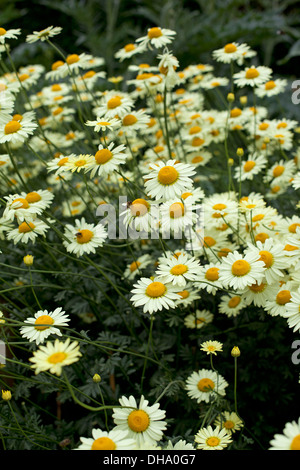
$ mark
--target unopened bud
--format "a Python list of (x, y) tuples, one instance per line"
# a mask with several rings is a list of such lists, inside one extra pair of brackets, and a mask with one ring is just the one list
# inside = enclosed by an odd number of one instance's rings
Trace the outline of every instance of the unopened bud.
[(97, 383), (101, 382), (101, 378), (99, 374), (95, 373), (97, 374), (94, 374), (93, 378), (93, 382), (96, 383)]
[(10, 391), (8, 390), (2, 390), (2, 399), (6, 401), (7, 401), (11, 400), (12, 396)]
[(24, 264), (28, 265), (26, 266), (31, 266), (33, 263), (34, 257), (31, 255), (28, 255), (24, 256), (23, 260)]
[(229, 102), (233, 102), (235, 98), (235, 97), (234, 93), (228, 93), (227, 98), (227, 99)]
[(234, 162), (235, 161), (231, 158), (228, 159), (228, 164), (229, 166), (233, 166)]
[(246, 105), (248, 101), (248, 97), (246, 96), (241, 96), (240, 98), (240, 102), (242, 105)]
[(243, 157), (244, 153), (244, 152), (243, 148), (238, 148), (236, 153), (238, 157)]
[(235, 345), (232, 349), (231, 354), (234, 357), (239, 357), (240, 355), (240, 349), (236, 346)]

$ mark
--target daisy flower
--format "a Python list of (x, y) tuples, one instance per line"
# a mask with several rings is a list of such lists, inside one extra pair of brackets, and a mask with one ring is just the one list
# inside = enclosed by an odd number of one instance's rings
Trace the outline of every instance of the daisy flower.
[(88, 154), (83, 154), (75, 155), (73, 154), (68, 156), (66, 161), (63, 164), (66, 171), (71, 171), (72, 173), (76, 172), (80, 172), (80, 171), (88, 168), (88, 165), (92, 163), (94, 159), (92, 155)]
[(173, 444), (171, 440), (168, 440), (168, 442), (166, 446), (165, 446), (163, 450), (195, 450), (195, 448), (192, 443), (187, 443), (186, 440), (181, 439), (174, 444)]
[(229, 63), (232, 61), (237, 61), (237, 60), (242, 58), (244, 53), (246, 53), (250, 48), (248, 45), (244, 44), (240, 44), (233, 42), (234, 43), (229, 43), (227, 44), (222, 48), (213, 51), (212, 54), (213, 57), (216, 61), (224, 63)]
[(165, 283), (170, 283), (174, 286), (185, 287), (188, 281), (196, 281), (197, 277), (200, 272), (200, 262), (193, 257), (190, 257), (184, 254), (180, 254), (178, 257), (164, 258), (160, 263), (155, 273), (156, 275), (156, 280)]
[(247, 306), (248, 305), (252, 304), (258, 307), (263, 307), (269, 298), (274, 296), (277, 291), (277, 287), (275, 283), (269, 284), (265, 281), (254, 282), (253, 284), (247, 286), (243, 294), (243, 298)]
[(47, 208), (50, 207), (51, 204), (54, 198), (54, 194), (53, 194), (48, 190), (35, 190), (37, 191), (32, 191), (28, 193), (22, 192), (20, 193), (21, 197), (25, 199), (30, 205), (32, 207), (41, 208), (39, 209), (43, 210)]
[(145, 181), (145, 187), (148, 195), (157, 199), (169, 200), (178, 197), (183, 193), (192, 188), (193, 182), (191, 178), (195, 173), (194, 169), (191, 165), (180, 163), (176, 163), (176, 160), (168, 160), (166, 164), (161, 161), (156, 163), (150, 164), (151, 172), (144, 177)]
[(288, 161), (280, 160), (280, 161), (273, 164), (268, 170), (265, 176), (264, 181), (267, 182), (273, 181), (271, 182), (275, 184), (280, 184), (285, 182), (289, 182), (292, 178), (296, 170), (296, 166), (294, 162), (295, 161), (290, 160)]
[(242, 309), (246, 306), (243, 296), (239, 295), (229, 294), (230, 295), (225, 295), (221, 296), (220, 302), (218, 308), (220, 313), (226, 314), (228, 318), (235, 317), (239, 314)]
[(265, 270), (266, 270), (264, 261), (261, 261), (259, 254), (247, 253), (244, 256), (237, 251), (233, 253), (229, 253), (226, 258), (223, 258), (219, 270), (219, 279), (225, 286), (243, 290), (246, 286), (262, 280)]
[(58, 156), (47, 162), (47, 171), (50, 172), (54, 171), (56, 176), (57, 175), (58, 175), (66, 171), (67, 171), (67, 164), (69, 160), (69, 157), (73, 158), (77, 156), (74, 154), (68, 155), (70, 156), (65, 156), (61, 154), (61, 155)]
[(225, 390), (228, 385), (227, 381), (219, 374), (212, 370), (201, 369), (197, 372), (195, 371), (187, 378), (186, 383), (186, 388), (188, 396), (192, 398), (197, 400), (197, 403), (204, 402), (208, 403), (214, 398), (216, 393), (221, 396), (225, 396), (226, 392)]
[(212, 322), (214, 317), (212, 313), (207, 310), (196, 310), (195, 313), (192, 313), (188, 315), (184, 318), (184, 326), (190, 329), (199, 329)]
[(133, 201), (127, 203), (127, 207), (125, 211), (121, 212), (120, 217), (123, 221), (126, 227), (130, 227), (132, 230), (148, 232), (150, 228), (156, 228), (158, 216), (158, 208), (150, 204), (150, 202), (142, 198), (138, 198)]
[(263, 84), (269, 80), (273, 71), (269, 67), (261, 66), (253, 67), (248, 67), (244, 70), (236, 73), (233, 76), (234, 82), (238, 87), (242, 87), (247, 86), (256, 87)]
[(194, 289), (194, 287), (193, 283), (187, 283), (189, 284), (185, 285), (183, 290), (176, 293), (180, 296), (180, 300), (179, 300), (175, 303), (181, 306), (185, 307), (191, 304), (196, 300), (200, 299), (201, 297), (198, 293), (198, 291)]
[(214, 263), (212, 262), (202, 267), (201, 266), (199, 274), (197, 277), (197, 284), (199, 281), (199, 288), (204, 289), (209, 293), (215, 295), (218, 289), (222, 288), (222, 284), (219, 280), (219, 271), (220, 263)]
[(300, 287), (296, 292), (292, 292), (291, 295), (290, 301), (285, 305), (286, 307), (286, 311), (281, 314), (282, 317), (287, 318), (288, 326), (291, 328), (293, 328), (293, 332), (299, 331), (300, 327)]
[(267, 160), (265, 156), (260, 154), (256, 154), (248, 157), (247, 161), (241, 161), (241, 168), (237, 167), (235, 170), (235, 178), (242, 181), (249, 180), (253, 180), (253, 177), (260, 173), (267, 165)]
[(67, 224), (65, 230), (65, 236), (69, 241), (64, 240), (63, 243), (68, 253), (74, 253), (78, 258), (84, 254), (95, 253), (97, 248), (102, 247), (104, 242), (107, 237), (107, 233), (102, 224), (95, 225), (87, 223), (84, 218), (75, 220), (75, 226)]
[[(200, 206), (193, 204), (193, 197), (188, 197), (182, 201), (182, 197), (180, 198), (175, 198), (167, 201), (161, 205), (159, 210), (161, 215), (160, 226), (164, 238), (170, 237), (170, 233), (171, 231), (176, 239), (181, 238), (185, 235), (190, 236), (193, 225), (197, 223), (198, 217), (197, 210)], [(184, 193), (185, 195), (189, 193)]]
[(299, 417), (298, 422), (294, 421), (286, 423), (283, 430), (283, 434), (275, 434), (273, 438), (270, 442), (270, 446), (269, 450), (300, 450), (300, 419)]
[(136, 450), (136, 440), (128, 437), (128, 433), (129, 432), (115, 429), (108, 431), (110, 432), (104, 431), (98, 428), (94, 428), (92, 431), (92, 438), (80, 437), (81, 444), (74, 450), (103, 450), (107, 451), (118, 450)]
[(98, 132), (102, 131), (104, 132), (108, 130), (112, 130), (116, 127), (120, 127), (120, 120), (115, 118), (112, 118), (108, 120), (104, 120), (100, 117), (98, 115), (95, 121), (88, 121), (85, 123), (87, 126), (94, 127), (93, 131)]
[(278, 284), (277, 290), (274, 296), (268, 298), (265, 302), (264, 309), (272, 316), (283, 316), (286, 312), (286, 306), (291, 300), (292, 293), (294, 290), (294, 286), (292, 282), (289, 281), (282, 284)]
[(269, 238), (263, 243), (259, 241), (256, 242), (256, 246), (249, 243), (245, 253), (251, 253), (256, 254), (260, 256), (260, 260), (264, 261), (265, 267), (264, 275), (268, 284), (270, 284), (276, 281), (284, 275), (283, 270), (288, 268), (289, 264), (283, 252), (285, 246), (272, 238)]
[(35, 31), (31, 34), (27, 35), (26, 40), (26, 42), (31, 43), (33, 43), (39, 40), (44, 41), (51, 37), (52, 37), (59, 34), (62, 30), (62, 28), (60, 27), (56, 27), (50, 26), (40, 31)]
[(133, 43), (128, 43), (116, 52), (114, 57), (120, 61), (121, 62), (126, 59), (130, 58), (134, 55), (144, 52), (146, 48), (144, 45)]
[(175, 308), (175, 301), (180, 299), (180, 297), (176, 292), (174, 286), (167, 284), (161, 282), (154, 279), (154, 280), (147, 278), (142, 277), (133, 287), (131, 291), (132, 295), (131, 300), (135, 307), (143, 306), (144, 313), (148, 312), (151, 314), (156, 311), (166, 309)]
[(35, 217), (32, 222), (26, 220), (19, 224), (18, 228), (13, 229), (7, 233), (7, 239), (13, 241), (15, 245), (20, 242), (26, 244), (30, 242), (34, 244), (38, 235), (44, 236), (49, 228), (49, 226), (42, 221)]
[(27, 318), (24, 322), (30, 325), (21, 327), (20, 332), (23, 338), (26, 338), (30, 341), (35, 341), (37, 345), (44, 342), (47, 337), (52, 334), (55, 334), (62, 337), (62, 333), (58, 327), (63, 326), (68, 326), (69, 316), (65, 314), (61, 307), (58, 307), (53, 312), (49, 312), (46, 310), (41, 310), (34, 314), (34, 317)]
[(167, 423), (163, 420), (166, 414), (162, 409), (161, 411), (159, 402), (151, 406), (150, 406), (148, 401), (142, 395), (138, 406), (136, 400), (133, 396), (127, 397), (123, 396), (119, 400), (120, 405), (125, 408), (114, 408), (112, 417), (116, 425), (114, 429), (115, 430), (127, 431), (128, 437), (136, 440), (138, 446), (146, 443), (155, 444), (162, 438)]
[(261, 98), (266, 97), (271, 97), (279, 94), (283, 92), (286, 88), (287, 84), (287, 80), (283, 79), (278, 79), (274, 80), (270, 80), (264, 84), (260, 86), (258, 86), (256, 91), (257, 95)]
[(135, 131), (137, 131), (145, 129), (150, 121), (150, 117), (146, 112), (145, 110), (141, 109), (137, 111), (131, 111), (129, 114), (125, 114), (122, 118), (121, 122), (122, 128), (121, 128), (126, 135), (130, 135)]
[(147, 29), (147, 35), (139, 38), (135, 41), (143, 47), (148, 47), (149, 49), (156, 48), (160, 48), (172, 42), (176, 33), (175, 31), (169, 29), (157, 27), (153, 27)]
[(135, 278), (140, 272), (152, 263), (152, 258), (147, 254), (146, 254), (139, 257), (128, 265), (127, 266), (124, 272), (124, 278), (130, 279), (131, 280)]
[(100, 104), (94, 109), (94, 113), (98, 116), (102, 117), (104, 121), (112, 118), (116, 118), (116, 116), (121, 119), (124, 115), (129, 113), (133, 105), (133, 102), (129, 95), (124, 93), (112, 91), (107, 93), (102, 96)]
[(117, 170), (119, 166), (125, 163), (127, 156), (124, 152), (126, 148), (123, 144), (116, 147), (114, 143), (111, 142), (106, 149), (101, 143), (98, 147), (98, 150), (94, 156), (89, 159), (85, 168), (85, 172), (91, 172), (90, 176), (92, 179), (95, 175), (102, 176), (108, 175)]
[(232, 441), (232, 439), (225, 428), (221, 429), (217, 425), (214, 430), (210, 425), (206, 428), (201, 428), (198, 432), (195, 437), (195, 441), (197, 444), (197, 450), (222, 450), (228, 446)]
[(223, 350), (223, 344), (217, 341), (208, 340), (200, 344), (200, 350), (206, 352), (208, 355), (211, 354), (217, 355), (217, 352), (222, 352)]
[(31, 204), (28, 199), (27, 199), (20, 194), (16, 194), (3, 197), (7, 200), (5, 209), (3, 213), (3, 217), (9, 221), (14, 221), (16, 218), (19, 224), (25, 221), (30, 222), (34, 220), (37, 215), (41, 214), (44, 208), (40, 205), (37, 205), (33, 203)]
[(37, 351), (33, 352), (33, 357), (29, 358), (29, 361), (33, 363), (32, 368), (35, 369), (35, 374), (37, 374), (44, 371), (48, 371), (53, 374), (60, 376), (62, 372), (62, 368), (75, 362), (77, 362), (82, 355), (79, 350), (79, 346), (77, 341), (70, 342), (70, 338), (67, 338), (65, 342), (61, 342), (57, 338), (53, 344), (49, 340), (44, 347), (42, 344)]
[(37, 123), (33, 121), (35, 118), (33, 112), (25, 112), (20, 121), (16, 120), (11, 116), (10, 120), (0, 125), (0, 143), (4, 143), (8, 142), (14, 144), (23, 143), (29, 136), (33, 134), (35, 129), (39, 126)]
[(215, 422), (214, 420), (214, 425), (220, 427), (220, 429), (224, 428), (228, 433), (230, 435), (235, 432), (240, 430), (243, 426), (243, 422), (235, 412), (224, 411), (216, 417)]
[(5, 44), (6, 39), (17, 39), (20, 34), (21, 34), (21, 30), (20, 28), (7, 30), (5, 28), (1, 27), (0, 28), (0, 44)]

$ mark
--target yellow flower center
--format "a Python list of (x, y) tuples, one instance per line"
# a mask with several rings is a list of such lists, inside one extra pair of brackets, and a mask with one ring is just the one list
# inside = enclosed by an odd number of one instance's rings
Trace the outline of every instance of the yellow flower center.
[(284, 305), (289, 302), (291, 298), (291, 294), (289, 290), (282, 290), (277, 294), (276, 299), (276, 303), (280, 305)]
[(166, 166), (162, 168), (161, 168), (158, 174), (158, 181), (163, 185), (169, 185), (174, 184), (177, 180), (179, 176), (179, 174), (177, 170), (172, 166)]
[(241, 300), (242, 299), (238, 296), (236, 296), (232, 297), (228, 302), (228, 306), (231, 308), (234, 308), (238, 306), (240, 304)]
[(130, 271), (133, 272), (137, 270), (141, 264), (141, 262), (137, 261), (135, 261), (131, 263), (130, 266)]
[(282, 165), (277, 165), (273, 170), (273, 176), (276, 177), (281, 176), (283, 173), (285, 169), (286, 168)]
[(216, 244), (216, 240), (212, 237), (208, 236), (205, 236), (204, 239), (204, 246), (212, 247), (213, 246)]
[(176, 276), (181, 275), (182, 275), (188, 271), (187, 265), (179, 264), (171, 268), (170, 272), (172, 272), (170, 273)]
[(85, 159), (79, 159), (74, 163), (76, 167), (80, 167), (85, 165), (87, 162)]
[(133, 115), (131, 114), (129, 114), (125, 116), (122, 121), (124, 126), (130, 126), (136, 123), (137, 122), (137, 118)]
[(35, 225), (32, 223), (23, 222), (23, 223), (19, 225), (18, 229), (19, 233), (27, 233), (35, 229)]
[(298, 434), (298, 435), (294, 437), (290, 447), (290, 450), (300, 450), (300, 434)]
[(20, 75), (19, 76), (19, 80), (22, 82), (28, 79), (29, 77), (29, 75), (25, 73)]
[(156, 298), (160, 297), (164, 295), (166, 291), (166, 288), (164, 284), (160, 282), (155, 281), (148, 285), (146, 291), (146, 295), (150, 296), (148, 297)]
[(187, 290), (183, 290), (185, 291), (178, 292), (178, 296), (179, 294), (181, 298), (184, 299), (188, 298), (190, 294)]
[[(35, 329), (40, 330), (44, 330), (54, 323), (54, 321), (52, 317), (48, 315), (42, 315), (35, 320)], [(50, 325), (48, 326), (36, 326), (38, 325)]]
[(188, 192), (186, 192), (182, 194), (181, 197), (183, 200), (184, 200), (190, 196), (192, 196), (192, 193)]
[(219, 268), (213, 267), (207, 270), (205, 274), (205, 278), (210, 281), (215, 281), (219, 279)]
[(255, 167), (256, 163), (256, 162), (250, 160), (250, 161), (245, 162), (245, 163), (243, 167), (245, 172), (249, 172), (250, 171)]
[(206, 440), (206, 444), (211, 447), (215, 447), (219, 445), (220, 441), (221, 440), (217, 437), (211, 437)]
[(253, 67), (253, 68), (248, 69), (245, 75), (246, 79), (254, 79), (258, 77), (260, 75), (258, 70), (257, 69)]
[(195, 147), (203, 145), (205, 142), (205, 140), (199, 137), (194, 137), (191, 144), (194, 148)]
[(259, 125), (259, 129), (261, 130), (265, 130), (269, 128), (269, 124), (267, 123), (262, 123)]
[(95, 440), (94, 441), (92, 445), (91, 450), (114, 450), (116, 449), (116, 445), (114, 442), (114, 441), (107, 437), (102, 437)]
[(1, 27), (0, 30), (0, 36), (1, 36), (5, 35), (7, 31), (5, 31), (7, 30)]
[(203, 157), (199, 155), (200, 156), (196, 156), (192, 159), (192, 163), (201, 163), (204, 159)]
[(125, 52), (129, 52), (133, 51), (136, 47), (134, 44), (130, 43), (124, 46), (124, 48)]
[(253, 222), (257, 222), (262, 220), (265, 216), (264, 214), (259, 214), (255, 215), (252, 219)]
[(76, 54), (72, 54), (67, 57), (66, 61), (68, 65), (71, 65), (78, 62), (80, 59), (78, 55)]
[(276, 87), (276, 83), (272, 80), (269, 81), (265, 83), (265, 88), (266, 90), (270, 90)]
[(180, 202), (178, 202), (171, 204), (171, 206), (169, 208), (169, 212), (170, 216), (172, 219), (182, 217), (184, 214), (185, 213), (184, 204)]
[(298, 247), (288, 244), (286, 246), (285, 244), (284, 250), (287, 251), (294, 251), (298, 249)]
[(225, 209), (226, 208), (228, 207), (224, 204), (220, 203), (219, 204), (215, 204), (213, 207), (214, 210), (218, 210), (221, 211)]
[(269, 251), (266, 251), (264, 250), (259, 252), (260, 256), (260, 260), (264, 261), (265, 265), (266, 268), (270, 268), (273, 264), (274, 261), (273, 256)]
[(289, 232), (294, 233), (296, 233), (297, 228), (300, 227), (300, 223), (294, 223), (290, 225), (289, 228)]
[(29, 201), (23, 198), (16, 198), (13, 202), (13, 203), (17, 202), (17, 201), (21, 203), (21, 206), (19, 205), (18, 209), (27, 209), (29, 206)]
[(98, 165), (99, 164), (104, 164), (108, 162), (113, 156), (113, 154), (110, 150), (106, 149), (101, 149), (97, 151), (95, 155), (95, 159)]
[(52, 71), (55, 71), (56, 70), (63, 65), (64, 65), (64, 62), (60, 60), (55, 62), (54, 62), (51, 67)]
[(134, 200), (131, 206), (130, 205), (131, 214), (134, 216), (141, 216), (145, 215), (148, 211), (149, 207), (149, 205), (147, 201), (141, 198)]
[(269, 235), (263, 232), (260, 233), (255, 236), (255, 241), (259, 241), (263, 243), (269, 238)]
[(55, 116), (56, 116), (60, 114), (62, 111), (63, 113), (63, 109), (62, 107), (58, 107), (51, 113)]
[(224, 48), (224, 52), (227, 53), (233, 53), (237, 51), (237, 47), (234, 44), (230, 43), (228, 44), (226, 44)]
[(249, 286), (249, 288), (250, 290), (257, 293), (258, 292), (263, 292), (266, 286), (266, 284), (264, 283), (259, 283), (261, 284), (256, 283)]
[(233, 275), (236, 276), (243, 276), (249, 273), (249, 272), (251, 268), (250, 264), (245, 260), (238, 260), (234, 262), (231, 269)]
[(143, 410), (134, 410), (129, 414), (128, 419), (128, 425), (131, 430), (135, 432), (143, 432), (149, 427), (150, 423), (150, 419), (148, 414)]
[(68, 157), (63, 157), (65, 158), (60, 159), (58, 163), (56, 164), (59, 166), (64, 166), (68, 161)]
[(225, 247), (223, 248), (221, 248), (218, 253), (218, 257), (227, 257), (227, 255), (233, 250), (228, 249), (230, 248)]
[(121, 97), (117, 96), (116, 96), (112, 98), (107, 102), (107, 108), (110, 109), (114, 109), (119, 106), (121, 105)]
[(201, 132), (201, 130), (202, 130), (200, 126), (194, 126), (190, 128), (189, 133), (191, 135)]
[(161, 28), (157, 27), (152, 27), (154, 28), (149, 29), (148, 33), (147, 33), (149, 38), (151, 39), (161, 37), (163, 33), (162, 34)]
[(197, 385), (198, 389), (202, 392), (209, 392), (214, 389), (215, 385), (214, 383), (211, 379), (207, 378), (204, 378), (200, 380)]
[(230, 420), (228, 420), (224, 422), (223, 425), (226, 429), (230, 429), (234, 428), (234, 423)]
[(14, 116), (13, 114), (13, 120), (16, 121), (20, 121), (18, 122), (22, 121), (23, 117), (23, 116), (19, 114), (15, 114)]
[(41, 200), (41, 196), (36, 192), (31, 192), (27, 194), (25, 199), (29, 202), (27, 203), (33, 203), (37, 202)]
[(87, 229), (81, 229), (83, 230), (79, 230), (76, 234), (76, 239), (77, 243), (82, 244), (88, 243), (93, 237), (94, 236), (93, 232)]
[(236, 118), (234, 117), (238, 117), (242, 114), (242, 110), (239, 108), (235, 108), (231, 110), (230, 115), (231, 117)]
[(53, 353), (52, 355), (48, 357), (48, 362), (52, 363), (50, 364), (55, 364), (63, 362), (67, 357), (67, 354), (63, 352), (56, 352), (58, 353)]
[(4, 132), (7, 136), (7, 134), (11, 134), (16, 132), (21, 129), (21, 125), (18, 121), (12, 120), (5, 125)]

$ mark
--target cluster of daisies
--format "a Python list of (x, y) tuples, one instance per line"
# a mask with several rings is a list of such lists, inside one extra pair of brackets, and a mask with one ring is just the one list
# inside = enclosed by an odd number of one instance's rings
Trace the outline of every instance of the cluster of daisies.
[[(247, 44), (229, 43), (212, 52), (212, 64), (193, 64), (181, 70), (179, 62), (170, 49), (176, 31), (154, 26), (145, 35), (116, 52), (115, 57), (119, 62), (134, 59), (128, 67), (129, 78), (125, 84), (122, 77), (106, 77), (103, 58), (84, 53), (59, 54), (49, 70), (39, 64), (23, 66), (0, 76), (0, 172), (3, 191), (0, 231), (2, 242), (13, 242), (19, 249), (34, 250), (34, 244), (59, 242), (67, 255), (88, 259), (88, 255), (106, 255), (105, 244), (112, 244), (111, 229), (124, 224), (121, 241), (134, 245), (126, 255), (127, 262), (119, 279), (129, 284), (129, 299), (133, 307), (149, 315), (179, 308), (187, 313), (181, 322), (188, 329), (199, 329), (212, 322), (217, 313), (199, 307), (198, 300), (210, 296), (217, 300), (217, 312), (230, 318), (238, 316), (251, 305), (263, 309), (267, 315), (283, 317), (294, 333), (300, 330), (300, 216), (281, 214), (273, 203), (283, 195), (293, 195), (300, 187), (300, 148), (294, 143), (299, 129), (298, 122), (284, 117), (271, 119), (264, 102), (286, 90), (287, 80), (275, 78), (270, 67), (256, 65), (256, 53)], [(142, 395), (139, 405), (132, 396), (120, 398), (120, 407), (114, 409), (113, 418), (116, 427), (109, 431), (93, 428), (92, 437), (82, 437), (79, 449), (105, 450), (147, 448), (222, 450), (233, 442), (233, 432), (243, 429), (243, 422), (236, 412), (224, 411), (208, 426), (199, 430), (193, 444), (181, 440), (176, 443), (158, 444), (166, 428), (165, 413), (157, 402), (151, 407)], [(41, 309), (31, 317), (25, 318), (20, 333), (23, 338), (39, 346), (30, 359), (36, 374), (45, 371), (61, 376), (64, 367), (78, 361), (82, 355), (78, 342), (69, 340), (44, 343), (50, 335), (63, 336), (62, 329), (69, 326), (70, 319), (61, 306), (51, 312)], [(187, 396), (198, 403), (210, 403), (225, 393), (228, 382), (215, 370), (202, 368), (189, 374), (186, 380)], [(275, 436), (271, 446), (299, 448), (299, 424), (287, 424), (284, 437)], [(59, 49), (52, 38), (61, 33), (61, 28), (52, 26), (27, 36), (26, 42), (43, 41), (58, 54)], [(10, 42), (19, 38), (21, 30), (0, 28), (1, 54), (10, 62)], [(223, 96), (224, 110), (207, 107), (206, 95)], [(263, 182), (265, 192), (244, 192), (242, 183)], [(218, 191), (217, 160), (221, 178), (229, 172), (228, 191)], [(215, 74), (217, 62), (230, 65), (231, 79)], [(216, 341), (202, 346), (209, 355), (221, 350)], [(114, 209), (104, 223), (99, 223), (99, 211)], [(228, 155), (228, 142), (237, 142), (235, 156)], [(144, 62), (143, 53), (153, 53), (153, 65)], [(205, 190), (207, 182), (215, 188), (214, 192)], [(119, 204), (120, 198), (125, 196), (126, 203)], [(153, 255), (159, 246), (161, 255)]]

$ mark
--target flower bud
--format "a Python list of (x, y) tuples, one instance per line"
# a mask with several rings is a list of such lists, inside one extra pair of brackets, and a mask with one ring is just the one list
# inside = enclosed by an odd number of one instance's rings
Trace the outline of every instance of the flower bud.
[(101, 378), (99, 374), (95, 373), (97, 374), (94, 374), (93, 378), (93, 382), (96, 383), (97, 383), (101, 382)]
[(235, 98), (235, 97), (234, 93), (228, 93), (227, 98), (227, 99), (229, 102), (233, 102)]
[(34, 257), (31, 255), (26, 255), (25, 257), (24, 255), (23, 261), (25, 265), (30, 266), (33, 264)]
[(239, 357), (240, 355), (240, 349), (236, 346), (234, 346), (231, 351), (232, 358), (233, 357)]
[(244, 153), (244, 152), (243, 148), (238, 148), (236, 153), (238, 157), (243, 157)]
[(2, 399), (6, 401), (7, 401), (11, 400), (12, 396), (10, 391), (8, 390), (2, 390)]

